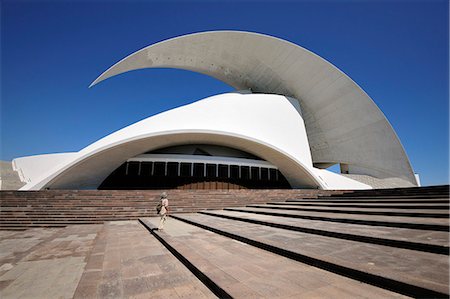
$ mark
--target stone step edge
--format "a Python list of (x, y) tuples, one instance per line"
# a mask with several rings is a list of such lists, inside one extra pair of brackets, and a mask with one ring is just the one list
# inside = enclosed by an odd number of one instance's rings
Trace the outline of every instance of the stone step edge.
[[(365, 190), (368, 191), (372, 191), (372, 192), (361, 192), (364, 190), (356, 190), (353, 192), (326, 194), (325, 196), (329, 196), (333, 197), (340, 196), (378, 196), (387, 194), (391, 194), (394, 196), (416, 195), (421, 195), (425, 196), (437, 194), (449, 194), (449, 190), (447, 189), (435, 190), (422, 190), (418, 191), (400, 192), (393, 191), (388, 189), (383, 189), (388, 191), (383, 192), (374, 192), (373, 193), (373, 189), (371, 190)], [(318, 196), (324, 196), (322, 195), (318, 194)]]
[(250, 204), (245, 207), (255, 208), (259, 208), (279, 210), (310, 212), (333, 213), (341, 214), (362, 215), (387, 216), (405, 217), (428, 218), (439, 218), (441, 219), (450, 218), (450, 214), (446, 213), (437, 213), (429, 212), (431, 213), (415, 212), (397, 212), (389, 211), (391, 209), (387, 209), (388, 211), (381, 211), (359, 210), (349, 210), (338, 208), (335, 209), (331, 208), (326, 208), (322, 209), (316, 208), (308, 208), (292, 206), (293, 207), (279, 206), (273, 206), (269, 204)]
[(450, 231), (450, 227), (448, 226), (436, 224), (418, 224), (403, 222), (389, 222), (385, 221), (365, 220), (356, 219), (340, 218), (336, 218), (317, 216), (311, 216), (295, 214), (285, 214), (272, 212), (249, 210), (245, 210), (238, 208), (225, 208), (222, 210), (235, 211), (249, 213), (290, 218), (298, 218), (302, 219), (323, 221), (355, 224), (377, 226), (404, 228), (424, 230), (431, 231), (441, 231), (448, 232)]
[(149, 232), (152, 235), (167, 249), (192, 273), (210, 290), (219, 298), (234, 298), (200, 270), (180, 253), (160, 236), (156, 227), (152, 224), (142, 218), (137, 219)]
[(426, 252), (445, 255), (449, 255), (449, 247), (408, 241), (389, 239), (365, 236), (361, 235), (342, 233), (317, 229), (308, 228), (266, 221), (251, 219), (237, 217), (235, 216), (219, 214), (213, 212), (204, 211), (203, 211), (197, 213), (201, 214), (233, 220), (256, 224), (293, 231), (316, 235), (366, 243), (393, 247)]
[(390, 205), (384, 204), (360, 203), (356, 204), (326, 203), (312, 203), (290, 202), (271, 202), (266, 204), (281, 206), (289, 205), (303, 207), (327, 207), (331, 208), (335, 207), (342, 208), (362, 208), (385, 209), (396, 209), (413, 210), (417, 209), (430, 210), (448, 210), (450, 206), (448, 205), (433, 204), (431, 203), (428, 205), (411, 203), (407, 204), (394, 204)]
[[(332, 196), (322, 197), (317, 197), (317, 200), (359, 200), (363, 201), (366, 200), (370, 201), (371, 200), (425, 200), (444, 199), (448, 199), (450, 195), (446, 194), (434, 194), (436, 195), (422, 196), (409, 196), (411, 195), (405, 196), (336, 196), (330, 197)], [(293, 199), (297, 199), (314, 200), (314, 198), (303, 198), (299, 197), (301, 198), (291, 198)]]
[(449, 199), (438, 198), (426, 200), (427, 199), (381, 199), (359, 200), (357, 197), (353, 199), (343, 199), (335, 200), (337, 199), (329, 200), (319, 199), (315, 200), (305, 199), (286, 199), (285, 202), (302, 203), (349, 203), (364, 204), (371, 203), (382, 204), (380, 203), (387, 204), (423, 204), (421, 203), (433, 204), (440, 203), (449, 205), (450, 203)]
[(247, 244), (288, 258), (311, 266), (315, 267), (343, 276), (365, 283), (411, 297), (430, 298), (448, 298), (448, 294), (443, 293), (414, 285), (358, 270), (311, 257), (265, 243), (254, 240), (228, 232), (186, 219), (177, 215), (173, 215), (170, 217), (184, 222), (221, 235)]

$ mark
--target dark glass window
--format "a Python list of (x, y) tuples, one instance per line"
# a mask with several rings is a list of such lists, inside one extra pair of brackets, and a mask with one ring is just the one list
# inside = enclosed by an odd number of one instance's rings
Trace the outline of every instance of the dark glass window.
[(217, 166), (219, 167), (218, 171), (220, 179), (221, 178), (228, 178), (228, 165), (220, 164)]
[(206, 177), (210, 178), (214, 178), (216, 177), (216, 173), (217, 165), (215, 164), (207, 164), (206, 167)]
[(123, 175), (127, 174), (126, 173), (127, 167), (127, 163), (125, 163), (123, 164), (114, 171), (114, 174)]
[(181, 163), (181, 170), (180, 168), (181, 176), (184, 177), (190, 177), (191, 175), (191, 163)]
[(154, 162), (154, 171), (153, 175), (156, 176), (164, 176), (165, 174), (165, 162)]
[(280, 181), (284, 179), (284, 177), (280, 171), (278, 169), (276, 174), (277, 176), (277, 180)]
[(259, 167), (251, 167), (251, 179), (254, 180), (258, 180), (260, 179), (259, 174)]
[(276, 181), (277, 179), (277, 170), (272, 168), (269, 170), (270, 174), (270, 180), (272, 181)]
[(230, 178), (234, 179), (238, 179), (239, 177), (239, 166), (235, 165), (230, 165)]
[(177, 177), (178, 175), (178, 163), (176, 162), (168, 162), (167, 165), (167, 176), (173, 177)]
[(261, 180), (268, 180), (268, 168), (261, 168)]
[(194, 163), (194, 177), (204, 177), (204, 164), (202, 163)]
[(131, 176), (137, 176), (139, 171), (139, 162), (128, 162), (128, 175)]
[(152, 167), (152, 162), (142, 162), (141, 164), (141, 168), (140, 175), (143, 176), (149, 176), (151, 175)]
[(248, 180), (250, 176), (250, 167), (248, 166), (241, 166), (241, 179), (246, 180)]

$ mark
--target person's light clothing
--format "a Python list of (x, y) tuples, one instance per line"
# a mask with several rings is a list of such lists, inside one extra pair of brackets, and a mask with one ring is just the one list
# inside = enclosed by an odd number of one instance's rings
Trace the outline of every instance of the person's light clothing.
[(169, 205), (168, 200), (167, 198), (163, 198), (162, 200), (161, 198), (161, 205), (162, 205), (159, 215), (160, 213), (160, 223), (158, 229), (161, 230), (163, 229), (165, 221), (167, 220), (167, 216), (168, 206)]

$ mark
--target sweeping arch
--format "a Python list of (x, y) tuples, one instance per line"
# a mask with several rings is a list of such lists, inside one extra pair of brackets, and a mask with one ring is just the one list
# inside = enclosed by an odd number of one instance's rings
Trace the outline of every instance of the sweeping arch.
[(249, 89), (253, 92), (281, 94), (299, 100), (308, 137), (313, 163), (319, 165), (331, 162), (345, 164), (350, 173), (370, 175), (379, 178), (400, 178), (416, 186), (414, 173), (403, 147), (389, 122), (369, 96), (349, 77), (330, 63), (317, 55), (293, 43), (274, 37), (257, 33), (237, 31), (212, 31), (192, 34), (174, 38), (151, 45), (132, 54), (115, 64), (96, 79), (91, 86), (111, 77), (128, 71), (145, 68), (177, 68), (202, 73), (222, 81), (237, 89)]

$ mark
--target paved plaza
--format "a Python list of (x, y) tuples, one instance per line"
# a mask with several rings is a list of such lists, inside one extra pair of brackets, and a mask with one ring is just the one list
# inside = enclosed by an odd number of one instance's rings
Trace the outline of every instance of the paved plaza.
[(0, 231), (1, 240), (0, 245), (0, 290), (1, 298), (153, 298), (216, 298), (211, 292), (137, 221), (119, 221), (98, 225), (77, 225), (53, 229), (46, 228), (32, 229), (22, 232)]
[[(0, 252), (0, 285), (2, 298), (210, 298), (217, 297), (207, 288), (152, 235), (137, 221), (118, 221), (97, 225), (75, 225), (64, 228), (41, 228), (18, 232), (1, 231)], [(170, 218), (160, 235), (193, 263), (200, 265), (200, 270), (226, 289), (231, 296), (237, 298), (321, 298), (325, 297), (366, 298), (398, 298), (403, 296), (282, 257), (277, 255)], [(147, 218), (147, 222), (157, 225), (159, 218)], [(286, 232), (286, 236), (278, 235), (281, 240), (292, 233)]]
[[(449, 298), (449, 208), (448, 186), (423, 189), (376, 191), (333, 195), (316, 198), (296, 198), (260, 203), (249, 203), (244, 207), (229, 207), (221, 209), (206, 209), (216, 199), (212, 194), (208, 202), (198, 201), (203, 207), (202, 211), (171, 214), (162, 230), (158, 230), (159, 218), (147, 215), (133, 214), (134, 219), (107, 221), (103, 222), (94, 217), (77, 218), (65, 204), (66, 199), (44, 204), (31, 200), (6, 199), (1, 201), (4, 217), (0, 234), (0, 298), (237, 298), (399, 298), (403, 297), (426, 298)], [(117, 212), (122, 216), (124, 206), (109, 198), (92, 202), (80, 200), (80, 206), (76, 206), (81, 213), (96, 202), (106, 202), (97, 206), (105, 216), (113, 219)], [(60, 210), (50, 216), (36, 217), (34, 208), (45, 209), (48, 204)], [(75, 223), (66, 225), (59, 220), (70, 216), (76, 218)], [(130, 208), (143, 204), (139, 201), (128, 201)], [(34, 218), (29, 221), (27, 212)]]

